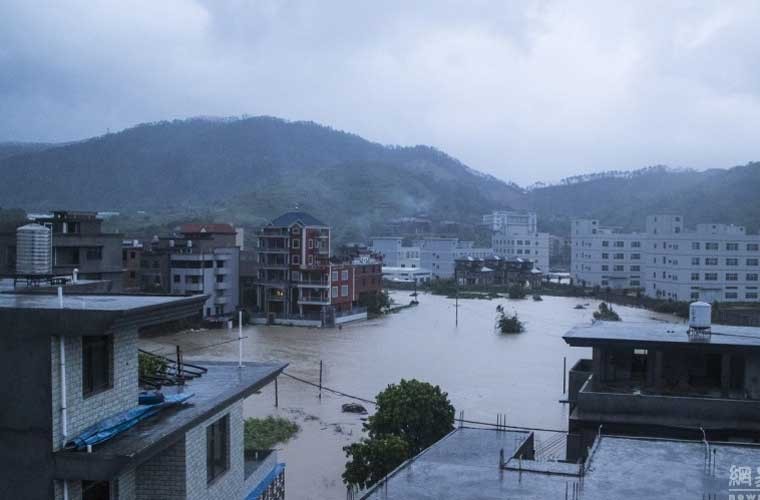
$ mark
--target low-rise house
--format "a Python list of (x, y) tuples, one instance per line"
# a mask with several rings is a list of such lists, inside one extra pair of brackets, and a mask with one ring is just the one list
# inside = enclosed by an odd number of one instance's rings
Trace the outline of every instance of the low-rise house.
[(505, 258), (493, 255), (485, 258), (478, 258), (468, 257), (460, 258), (455, 261), (455, 275), (460, 286), (498, 286), (527, 285), (531, 287), (536, 287), (540, 285), (542, 277), (541, 271), (536, 268), (530, 260), (519, 258)]
[(92, 500), (195, 499), (284, 499), (283, 467), (273, 455), (245, 453), (243, 431), (243, 400), (276, 378), (286, 366), (279, 363), (196, 362), (193, 366), (166, 360), (163, 372), (175, 385), (162, 388), (163, 404), (159, 399), (139, 405), (140, 381), (138, 347), (139, 329), (200, 314), (205, 295), (186, 297), (115, 295), (0, 294), (0, 324), (4, 325), (0, 364), (0, 372), (6, 379), (3, 410), (0, 414), (0, 468), (0, 494), (3, 498)]
[(426, 283), (432, 280), (432, 273), (428, 270), (422, 268), (398, 267), (387, 266), (383, 265), (382, 270), (382, 278), (392, 283), (414, 283), (421, 284)]
[[(760, 329), (713, 324), (705, 328), (687, 324), (610, 322), (599, 321), (590, 326), (575, 327), (562, 338), (571, 346), (592, 349), (592, 359), (583, 359), (569, 371), (569, 398), (570, 402), (569, 431), (573, 437), (568, 442), (568, 455), (574, 458), (585, 453), (601, 425), (610, 433), (678, 438), (743, 441), (760, 441), (760, 387)], [(710, 308), (707, 304), (692, 304), (692, 308)]]
[[(362, 500), (449, 500), (470, 499), (489, 500), (516, 499), (539, 500), (547, 499), (598, 500), (636, 498), (658, 500), (681, 498), (749, 499), (755, 497), (758, 491), (754, 465), (760, 461), (760, 445), (622, 437), (598, 433), (591, 448), (591, 455), (583, 462), (549, 460), (539, 455), (539, 445), (533, 432), (461, 427), (406, 462), (364, 493)], [(561, 432), (549, 437), (553, 442), (562, 437)]]

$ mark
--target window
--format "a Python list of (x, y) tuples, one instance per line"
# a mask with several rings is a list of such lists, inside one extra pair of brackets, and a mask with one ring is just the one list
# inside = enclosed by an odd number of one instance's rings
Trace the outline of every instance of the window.
[(343, 297), (347, 297), (348, 295), (348, 285), (342, 285), (341, 288), (341, 296)]
[(93, 395), (108, 389), (112, 386), (112, 357), (113, 353), (111, 336), (84, 336), (82, 339), (82, 384), (84, 398)]
[(88, 247), (86, 250), (86, 256), (87, 260), (102, 260), (102, 247)]
[(700, 264), (700, 258), (698, 257), (692, 257), (691, 262), (691, 264), (695, 266), (699, 266)]
[(726, 281), (737, 281), (738, 279), (738, 274), (736, 273), (726, 273), (726, 278), (725, 276)]
[(692, 242), (691, 246), (692, 250), (700, 250), (700, 242)]
[(624, 246), (624, 241), (615, 241), (614, 244), (615, 247), (618, 248), (623, 248)]
[(691, 280), (694, 281), (698, 281), (700, 277), (700, 274), (698, 273), (691, 273)]
[(334, 282), (338, 281), (338, 271), (332, 271), (332, 273), (331, 280)]
[(635, 287), (636, 287), (640, 286), (640, 281), (638, 280), (631, 280), (630, 282), (630, 286)]
[(310, 266), (314, 264), (314, 256), (310, 254), (309, 256), (308, 254), (308, 265), (310, 265)]
[(225, 276), (223, 275), (217, 275), (216, 278), (216, 282), (219, 283), (223, 283), (225, 278)]
[(705, 258), (705, 265), (718, 265), (718, 261), (717, 257), (709, 257)]
[(313, 246), (314, 240), (312, 239), (308, 239), (308, 247), (309, 249), (313, 249), (315, 247)]
[(337, 286), (333, 286), (331, 290), (331, 294), (332, 298), (334, 298), (338, 297), (338, 288)]
[(745, 298), (748, 299), (757, 299), (758, 297), (758, 293), (756, 292), (749, 292), (745, 293)]
[(634, 265), (630, 266), (630, 271), (635, 272), (639, 272), (640, 270), (640, 266), (638, 265)]
[(111, 500), (110, 485), (109, 481), (82, 481), (81, 485), (82, 491), (82, 500)]
[(602, 271), (607, 271), (609, 270), (609, 266), (605, 264), (606, 265), (602, 265), (601, 268)]
[(758, 259), (754, 258), (750, 258), (746, 260), (746, 265), (749, 266), (758, 266)]
[(641, 246), (641, 242), (639, 241), (632, 241), (630, 246), (632, 247), (630, 248), (640, 248)]
[(622, 265), (615, 265), (614, 267), (614, 271), (619, 272), (624, 271), (624, 266)]
[(737, 299), (738, 295), (737, 292), (725, 292), (725, 299)]
[(729, 266), (737, 266), (738, 264), (738, 259), (736, 258), (727, 258), (726, 261), (726, 265)]
[(608, 281), (606, 280), (602, 280), (601, 282), (601, 286), (608, 286)]
[(602, 247), (608, 247), (609, 245), (609, 241), (604, 240), (603, 242), (602, 240)]
[(211, 483), (229, 469), (229, 415), (225, 415), (210, 425), (206, 428), (207, 448), (206, 460), (207, 474), (207, 483)]
[(705, 249), (708, 250), (718, 250), (719, 248), (719, 244), (716, 242), (706, 242), (705, 245)]
[(638, 253), (634, 253), (630, 255), (630, 259), (633, 260), (640, 260), (640, 254)]
[(759, 244), (755, 243), (748, 243), (746, 246), (746, 250), (749, 251), (758, 251), (760, 246)]
[(691, 294), (690, 296), (692, 300), (696, 300), (699, 299), (699, 292), (691, 292)]
[(709, 281), (717, 281), (717, 273), (705, 273), (704, 278), (704, 280)]
[(726, 243), (726, 250), (729, 251), (738, 251), (738, 243)]
[(758, 274), (756, 273), (750, 273), (746, 274), (746, 281), (758, 281)]
[(292, 248), (295, 249), (299, 249), (300, 247), (300, 240), (298, 239), (293, 239), (292, 242)]
[(292, 264), (295, 265), (301, 264), (300, 263), (300, 256), (298, 255), (292, 255)]
[(176, 283), (180, 283), (181, 281), (181, 275), (177, 274), (176, 273), (173, 277), (173, 282)]
[(614, 255), (614, 259), (619, 260), (620, 260), (624, 259), (624, 254), (622, 253), (615, 253)]
[(342, 277), (340, 278), (344, 281), (347, 281), (348, 279), (348, 270), (343, 270), (342, 273)]

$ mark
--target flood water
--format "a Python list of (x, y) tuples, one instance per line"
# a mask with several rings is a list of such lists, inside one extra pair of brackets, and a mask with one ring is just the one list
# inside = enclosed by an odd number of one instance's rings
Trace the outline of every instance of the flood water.
[[(287, 373), (316, 382), (319, 377), (319, 363), (323, 361), (323, 385), (370, 400), (389, 384), (404, 378), (415, 378), (439, 385), (446, 391), (457, 412), (463, 409), (465, 419), (495, 423), (497, 413), (506, 414), (507, 425), (560, 429), (567, 428), (567, 405), (562, 404), (563, 356), (569, 369), (580, 357), (590, 357), (589, 350), (567, 346), (561, 337), (574, 325), (590, 323), (597, 300), (545, 296), (543, 301), (523, 300), (459, 300), (459, 325), (455, 326), (454, 300), (421, 293), (420, 305), (376, 320), (330, 329), (253, 326), (244, 329), (244, 360), (276, 360), (289, 363)], [(274, 384), (246, 400), (246, 416), (282, 415), (296, 421), (302, 428), (296, 437), (279, 448), (280, 460), (286, 462), (286, 493), (289, 500), (346, 499), (346, 491), (340, 477), (346, 460), (342, 448), (362, 436), (362, 416), (341, 413), (341, 404), (353, 400), (324, 391), (320, 400), (317, 389), (284, 376), (279, 378), (279, 408), (274, 407)], [(143, 340), (141, 347), (169, 354), (177, 343), (187, 352), (186, 360), (238, 360), (238, 344), (234, 342), (203, 349), (202, 347), (237, 338), (236, 330), (207, 330), (186, 332)], [(527, 330), (519, 335), (500, 335), (495, 332), (496, 307), (501, 303), (507, 312), (517, 311)], [(615, 306), (623, 321), (674, 321), (673, 316), (659, 315), (646, 310)], [(410, 292), (394, 292), (390, 295), (398, 303), (408, 303)], [(576, 304), (590, 304), (586, 310), (573, 309)]]

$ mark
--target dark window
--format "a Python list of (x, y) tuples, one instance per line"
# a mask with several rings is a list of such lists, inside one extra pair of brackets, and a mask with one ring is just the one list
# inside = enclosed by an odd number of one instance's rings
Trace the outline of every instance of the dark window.
[(83, 364), (82, 373), (83, 395), (86, 397), (110, 388), (112, 384), (112, 336), (86, 336), (82, 338), (82, 346), (83, 350), (82, 359)]
[(82, 481), (82, 500), (110, 500), (110, 485), (108, 481)]
[(136, 277), (136, 272), (134, 271), (130, 271), (129, 273), (130, 279), (135, 279)]
[(223, 474), (229, 467), (229, 415), (224, 416), (206, 428), (207, 446), (207, 482), (210, 483)]
[(102, 260), (102, 247), (89, 247), (86, 251), (86, 256), (87, 260)]
[(181, 281), (181, 275), (177, 274), (174, 274), (173, 279), (174, 283), (180, 283)]

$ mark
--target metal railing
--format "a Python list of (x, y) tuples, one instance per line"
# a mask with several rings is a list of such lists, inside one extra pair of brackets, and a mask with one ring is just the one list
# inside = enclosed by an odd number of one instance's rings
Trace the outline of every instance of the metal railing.
[(183, 385), (186, 381), (201, 377), (203, 374), (207, 373), (208, 369), (204, 367), (184, 362), (177, 346), (177, 357), (174, 359), (164, 356), (159, 355), (140, 349), (138, 350), (139, 355), (152, 362), (158, 367), (156, 371), (150, 374), (141, 374), (139, 377), (139, 382), (141, 386), (159, 389), (163, 386)]

